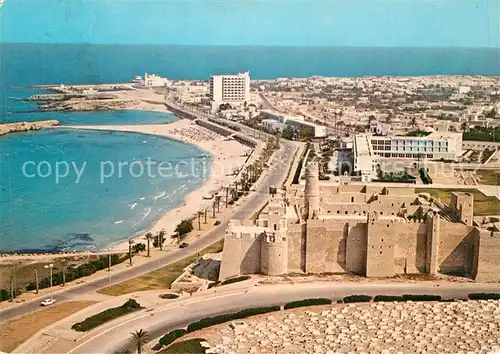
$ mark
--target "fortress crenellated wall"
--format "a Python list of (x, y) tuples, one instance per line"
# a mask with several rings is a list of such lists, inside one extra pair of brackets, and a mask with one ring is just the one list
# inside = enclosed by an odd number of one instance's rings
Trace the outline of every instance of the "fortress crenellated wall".
[[(327, 186), (320, 185), (315, 171), (306, 173), (306, 187), (287, 187), (283, 198), (272, 201), (255, 226), (232, 221), (226, 234), (220, 278), (224, 279), (240, 274), (262, 273), (272, 275), (291, 273), (351, 273), (373, 277), (391, 277), (398, 274), (425, 274), (435, 275), (439, 273), (469, 276), (482, 281), (500, 281), (500, 233), (486, 231), (473, 226), (473, 196), (467, 193), (453, 193), (449, 207), (434, 203), (431, 197), (424, 195), (415, 195), (413, 188), (391, 188), (355, 185)], [(309, 163), (307, 168), (316, 169), (315, 163)]]

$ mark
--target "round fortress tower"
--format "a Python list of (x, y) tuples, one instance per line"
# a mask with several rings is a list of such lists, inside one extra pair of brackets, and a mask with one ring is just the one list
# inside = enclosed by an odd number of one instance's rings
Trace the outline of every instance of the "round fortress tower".
[(266, 275), (275, 276), (285, 274), (287, 273), (287, 260), (288, 254), (286, 238), (278, 231), (264, 236), (261, 249), (261, 272)]
[(318, 218), (319, 212), (320, 198), (319, 181), (319, 177), (318, 162), (308, 162), (306, 166), (305, 175), (306, 182), (305, 185), (305, 219), (313, 219)]

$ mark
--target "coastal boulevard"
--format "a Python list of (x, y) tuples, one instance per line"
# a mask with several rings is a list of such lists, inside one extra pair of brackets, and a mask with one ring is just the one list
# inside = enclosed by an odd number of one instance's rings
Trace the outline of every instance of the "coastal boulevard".
[[(202, 318), (228, 313), (236, 312), (244, 309), (275, 305), (283, 305), (288, 302), (310, 298), (327, 298), (335, 300), (354, 294), (363, 294), (372, 296), (381, 295), (425, 294), (441, 295), (444, 299), (466, 299), (468, 294), (474, 292), (500, 292), (500, 284), (454, 283), (426, 281), (415, 283), (385, 282), (328, 282), (261, 285), (251, 281), (228, 285), (189, 296), (184, 296), (166, 304), (143, 310), (106, 324), (76, 340), (75, 344), (67, 354), (88, 353), (111, 353), (125, 349), (134, 350), (133, 344), (130, 340), (130, 333), (136, 330), (142, 329), (149, 332), (152, 345), (157, 343), (158, 338), (172, 330), (185, 327), (189, 324)], [(70, 327), (72, 322), (69, 317), (63, 324), (59, 323), (58, 328)], [(50, 331), (56, 335), (59, 331)], [(126, 301), (126, 296), (119, 301)], [(148, 296), (159, 296), (155, 293)], [(60, 335), (64, 336), (63, 330)]]
[[(197, 253), (212, 244), (224, 238), (225, 229), (229, 220), (224, 220), (220, 225), (201, 238), (193, 242), (186, 248), (173, 251), (160, 258), (130, 268), (121, 272), (107, 276), (65, 289), (53, 293), (53, 298), (58, 302), (71, 300), (78, 296), (131, 279), (155, 270)], [(292, 141), (281, 140), (280, 149), (273, 154), (268, 168), (257, 182), (252, 192), (239, 203), (231, 217), (237, 219), (243, 219), (248, 218), (263, 207), (269, 198), (268, 188), (273, 185), (282, 185), (287, 177), (289, 169), (293, 162), (297, 145)], [(39, 309), (41, 301), (50, 298), (49, 294), (5, 309), (0, 312), (0, 323), (16, 317), (22, 316)]]

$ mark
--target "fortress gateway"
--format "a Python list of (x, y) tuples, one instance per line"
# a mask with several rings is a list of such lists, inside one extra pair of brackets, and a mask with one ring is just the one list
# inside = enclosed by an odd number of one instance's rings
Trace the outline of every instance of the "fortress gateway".
[(413, 188), (390, 188), (374, 186), (350, 185), (333, 186), (321, 185), (318, 178), (318, 165), (312, 162), (307, 165), (305, 190), (301, 185), (289, 186), (283, 194), (274, 196), (255, 224), (231, 220), (226, 232), (220, 275), (221, 280), (237, 275), (259, 273), (273, 276), (289, 273), (351, 273), (372, 277), (391, 277), (397, 274), (411, 274), (426, 273), (432, 275), (439, 273), (470, 276), (479, 281), (500, 281), (500, 234), (475, 227), (473, 219), (473, 196), (468, 193), (452, 193), (450, 205), (446, 205), (424, 193), (418, 195)]

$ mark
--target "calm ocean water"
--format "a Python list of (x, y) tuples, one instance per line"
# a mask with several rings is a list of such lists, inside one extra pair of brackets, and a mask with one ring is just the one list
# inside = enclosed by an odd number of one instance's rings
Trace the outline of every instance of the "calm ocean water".
[[(101, 248), (117, 240), (125, 238), (148, 227), (165, 210), (182, 204), (184, 195), (198, 187), (205, 177), (203, 171), (209, 168), (209, 161), (200, 150), (193, 146), (156, 136), (115, 132), (80, 131), (59, 129), (17, 134), (11, 134), (0, 138), (1, 149), (0, 154), (0, 226), (2, 251), (27, 250), (59, 250), (85, 248)], [(153, 166), (151, 175), (143, 174), (140, 178), (140, 167), (129, 168), (130, 164), (136, 161), (144, 163), (150, 158), (153, 163), (168, 162), (175, 166), (178, 161), (193, 161), (193, 172), (185, 165), (179, 165), (179, 176), (160, 176)], [(57, 181), (55, 175), (56, 163), (66, 160), (71, 164), (67, 176)], [(120, 177), (118, 162), (125, 162), (129, 164), (124, 166)], [(28, 161), (34, 161), (40, 167), (38, 176), (35, 164), (23, 165)], [(81, 171), (85, 165), (78, 184), (76, 170)], [(65, 169), (61, 164), (59, 169), (64, 175)], [(113, 164), (115, 171), (111, 177)], [(53, 172), (49, 176), (49, 166)]]
[[(166, 139), (135, 134), (57, 130), (14, 134), (0, 138), (0, 251), (38, 249), (51, 250), (89, 248), (100, 248), (146, 228), (165, 210), (179, 205), (187, 192), (194, 189), (204, 180), (200, 176), (185, 179), (139, 178), (126, 177), (103, 184), (99, 183), (99, 161), (106, 160), (130, 162), (150, 157), (154, 160), (173, 161), (195, 157), (197, 170), (202, 168), (201, 152), (196, 148)], [(369, 75), (426, 75), (451, 74), (500, 75), (500, 49), (418, 48), (327, 48), (301, 47), (233, 47), (74, 45), (32, 44), (0, 44), (0, 122), (27, 120), (56, 119), (65, 124), (118, 124), (167, 123), (175, 119), (169, 114), (135, 111), (74, 113), (26, 113), (36, 108), (32, 103), (14, 101), (10, 98), (24, 98), (41, 91), (29, 88), (28, 85), (103, 83), (126, 82), (145, 72), (156, 73), (171, 79), (207, 79), (212, 74), (249, 70), (253, 79), (272, 79), (278, 77), (305, 77), (315, 75), (347, 77)], [(22, 164), (28, 160), (50, 162), (53, 166), (57, 161), (66, 160), (88, 164), (80, 183), (76, 184), (69, 178), (57, 184), (50, 178), (27, 178), (22, 176)]]

